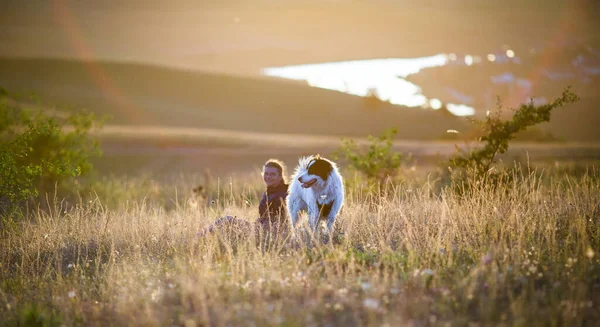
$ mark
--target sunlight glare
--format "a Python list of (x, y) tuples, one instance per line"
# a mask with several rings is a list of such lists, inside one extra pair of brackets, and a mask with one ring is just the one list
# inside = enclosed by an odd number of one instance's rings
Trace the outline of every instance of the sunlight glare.
[(464, 105), (450, 104), (450, 103), (446, 106), (449, 112), (457, 116), (467, 116), (474, 115), (475, 113), (475, 109), (469, 106)]
[(264, 75), (302, 81), (306, 81), (310, 86), (342, 92), (363, 97), (368, 95), (369, 90), (374, 89), (382, 101), (388, 101), (393, 104), (414, 107), (423, 106), (428, 102), (427, 98), (421, 94), (421, 90), (418, 86), (403, 79), (407, 76), (416, 73), (425, 68), (444, 66), (448, 61), (448, 56), (440, 54), (435, 56), (417, 58), (399, 59), (395, 58), (383, 59), (362, 60), (289, 66), (267, 68), (262, 71)]
[(473, 63), (473, 56), (470, 55), (466, 55), (464, 59), (466, 65), (471, 66)]
[(435, 110), (439, 110), (442, 106), (442, 102), (438, 99), (434, 98), (429, 100), (430, 107)]

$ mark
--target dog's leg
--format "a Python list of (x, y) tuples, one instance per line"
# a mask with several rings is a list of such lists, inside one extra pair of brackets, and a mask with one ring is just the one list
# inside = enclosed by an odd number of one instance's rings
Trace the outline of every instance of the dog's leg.
[(315, 204), (312, 204), (308, 205), (307, 211), (309, 218), (309, 225), (312, 233), (313, 232), (314, 233), (318, 224), (320, 213), (319, 209), (315, 201)]
[(287, 199), (287, 205), (288, 215), (290, 220), (291, 238), (292, 245), (296, 247), (298, 246), (298, 241), (296, 233), (296, 227), (301, 211), (306, 209), (306, 205), (300, 198), (290, 195)]
[(308, 205), (307, 214), (308, 212), (309, 220), (310, 233), (309, 238), (311, 239), (318, 240), (318, 232), (320, 212), (319, 209), (315, 201), (314, 205)]
[(304, 209), (304, 206), (301, 200), (297, 198), (291, 199), (293, 197), (289, 196), (288, 197), (287, 205), (289, 220), (290, 218), (290, 223), (292, 230), (295, 228), (299, 217), (300, 211)]
[(343, 193), (340, 198), (335, 200), (330, 211), (328, 216), (327, 217), (327, 228), (329, 240), (332, 241), (333, 239), (334, 224), (343, 204)]

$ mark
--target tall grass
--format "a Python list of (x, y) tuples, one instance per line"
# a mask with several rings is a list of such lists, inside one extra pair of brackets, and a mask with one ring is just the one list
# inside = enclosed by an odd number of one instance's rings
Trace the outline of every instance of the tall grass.
[[(56, 210), (36, 214), (31, 219), (14, 223), (4, 222), (0, 238), (0, 321), (6, 325), (41, 323), (48, 325), (178, 325), (193, 326), (284, 325), (288, 326), (355, 325), (465, 325), (469, 324), (542, 325), (594, 325), (600, 318), (600, 199), (599, 172), (593, 171), (580, 176), (531, 174), (498, 188), (480, 183), (468, 197), (452, 193), (435, 194), (427, 182), (395, 185), (383, 197), (358, 187), (348, 190), (346, 204), (336, 226), (342, 232), (335, 242), (297, 249), (279, 243), (267, 249), (255, 245), (255, 238), (237, 238), (225, 233), (196, 240), (196, 232), (223, 213), (254, 219), (256, 202), (262, 186), (259, 181), (248, 177), (218, 183), (220, 191), (213, 207), (193, 209), (178, 199), (168, 211), (154, 198), (131, 199), (126, 206), (113, 207), (103, 204), (102, 198), (80, 203), (70, 211)], [(183, 178), (179, 182), (190, 183), (190, 179)]]

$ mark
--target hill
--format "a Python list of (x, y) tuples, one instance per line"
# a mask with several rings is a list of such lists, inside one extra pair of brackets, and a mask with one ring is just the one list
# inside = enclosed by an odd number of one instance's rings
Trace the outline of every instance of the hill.
[(209, 128), (251, 132), (359, 136), (380, 133), (384, 128), (395, 127), (399, 129), (398, 137), (405, 139), (435, 139), (450, 129), (464, 130), (466, 122), (462, 119), (418, 108), (409, 108), (383, 103), (375, 108), (366, 105), (363, 98), (332, 91), (313, 88), (305, 84), (274, 79), (241, 77), (181, 70), (156, 66), (128, 63), (79, 61), (56, 59), (5, 59), (0, 59), (0, 85), (13, 92), (33, 92), (44, 100), (60, 106), (69, 105), (112, 116), (111, 123), (126, 125)]

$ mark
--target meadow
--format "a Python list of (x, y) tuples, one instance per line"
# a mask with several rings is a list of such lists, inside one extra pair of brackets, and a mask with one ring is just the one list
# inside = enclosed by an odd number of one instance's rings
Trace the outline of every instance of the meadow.
[[(237, 174), (225, 180), (195, 174), (180, 174), (159, 182), (152, 176), (124, 178), (105, 177), (93, 193), (67, 208), (49, 195), (50, 211), (33, 211), (30, 219), (3, 222), (0, 231), (0, 321), (2, 325), (133, 325), (156, 326), (173, 325), (196, 326), (296, 326), (553, 325), (595, 325), (600, 317), (600, 173), (593, 165), (589, 169), (560, 164), (541, 169), (523, 168), (514, 180), (496, 187), (482, 182), (463, 194), (441, 189), (432, 174), (374, 188), (342, 167), (347, 183), (347, 201), (337, 223), (335, 241), (297, 249), (286, 242), (257, 242), (228, 231), (206, 238), (195, 238), (197, 231), (225, 213), (254, 220), (263, 186), (257, 171)], [(209, 190), (206, 202), (189, 201), (190, 189), (202, 182)]]
[[(576, 43), (591, 49), (599, 48), (597, 7), (593, 1), (481, 1), (477, 0), (342, 2), (217, 1), (168, 3), (151, 1), (119, 3), (58, 1), (6, 4), (0, 15), (0, 82), (14, 97), (0, 87), (0, 117), (16, 119), (16, 128), (0, 123), (0, 166), (16, 169), (0, 169), (0, 212), (15, 190), (31, 203), (24, 215), (0, 215), (0, 326), (134, 326), (496, 326), (594, 326), (600, 318), (600, 134), (596, 126), (598, 96), (593, 83), (574, 86), (582, 101), (554, 114), (553, 121), (537, 130), (553, 134), (542, 143), (513, 143), (501, 161), (523, 166), (498, 184), (482, 180), (462, 190), (441, 187), (440, 162), (455, 152), (455, 144), (470, 137), (470, 123), (446, 113), (381, 103), (373, 106), (362, 98), (260, 75), (264, 67), (346, 60), (425, 56), (442, 53), (483, 55), (509, 47), (521, 55), (546, 44), (561, 44), (578, 35)], [(269, 241), (229, 229), (203, 239), (196, 233), (224, 214), (254, 220), (264, 185), (260, 178), (261, 165), (270, 157), (280, 158), (292, 168), (300, 154), (329, 154), (340, 146), (340, 137), (351, 137), (364, 146), (367, 136), (392, 127), (399, 129), (392, 150), (414, 156), (402, 166), (401, 178), (376, 186), (339, 162), (346, 181), (346, 203), (331, 241), (293, 247), (288, 239)], [(65, 121), (74, 110), (85, 109), (110, 123), (88, 135), (100, 138), (104, 155), (93, 157), (85, 136), (72, 121), (55, 130), (17, 119), (22, 107)], [(70, 196), (31, 193), (51, 173), (60, 174), (52, 177)], [(440, 87), (439, 79), (425, 74), (419, 83), (430, 98), (429, 88)], [(84, 177), (66, 174), (82, 165), (92, 161), (96, 169)], [(202, 183), (207, 190), (206, 198), (193, 198), (192, 189)], [(12, 142), (27, 127), (40, 135), (40, 139), (24, 137)], [(549, 68), (556, 58), (543, 58)], [(469, 85), (462, 77), (453, 80)]]

